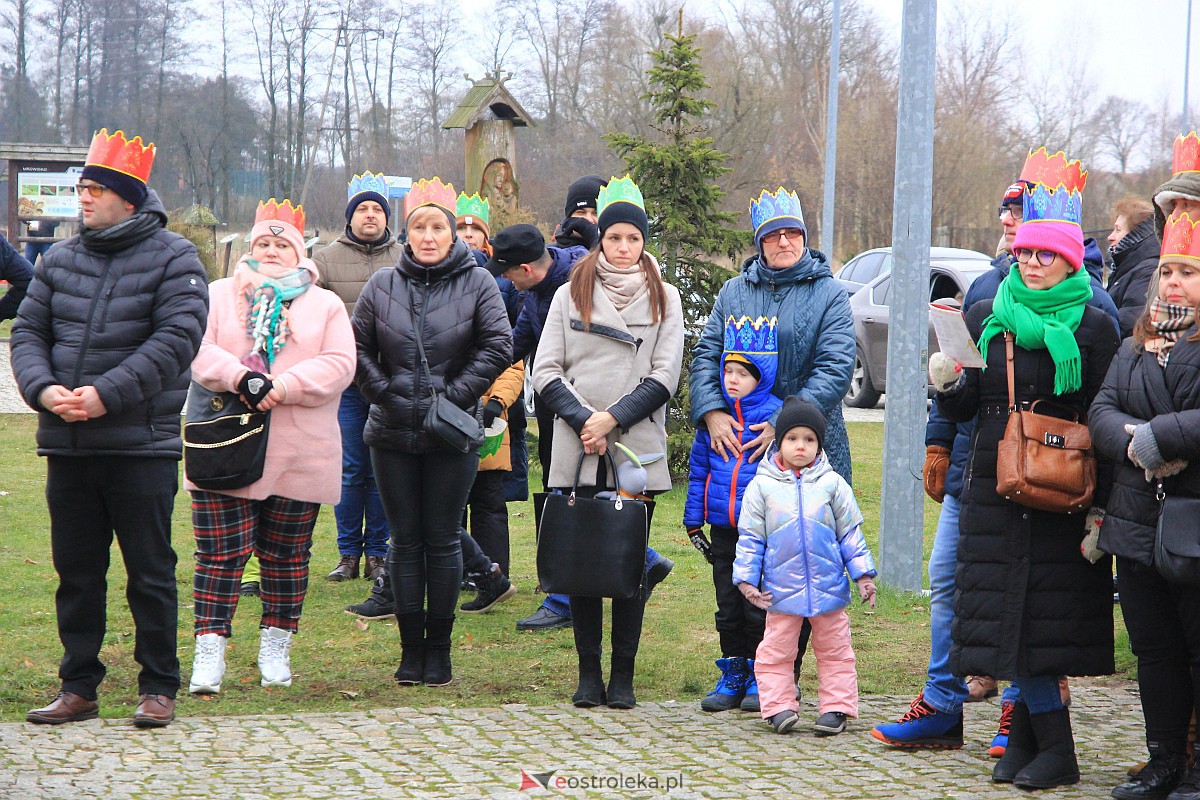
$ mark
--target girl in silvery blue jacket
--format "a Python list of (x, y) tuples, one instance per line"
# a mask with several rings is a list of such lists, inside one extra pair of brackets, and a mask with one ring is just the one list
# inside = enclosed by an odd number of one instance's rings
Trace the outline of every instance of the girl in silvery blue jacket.
[(821, 448), (827, 422), (818, 407), (793, 395), (786, 400), (776, 424), (775, 452), (766, 457), (745, 493), (739, 518), (739, 536), (732, 580), (751, 603), (767, 611), (764, 637), (757, 651), (754, 669), (759, 688), (762, 717), (780, 734), (788, 733), (798, 720), (799, 705), (795, 694), (793, 666), (797, 653), (797, 636), (806, 618), (812, 623), (812, 649), (817, 659), (820, 715), (813, 727), (817, 735), (834, 735), (844, 731), (847, 717), (858, 717), (858, 686), (847, 608), (851, 599), (846, 573), (857, 583), (861, 600), (875, 608), (875, 563), (861, 531), (862, 516), (849, 485), (830, 466)]

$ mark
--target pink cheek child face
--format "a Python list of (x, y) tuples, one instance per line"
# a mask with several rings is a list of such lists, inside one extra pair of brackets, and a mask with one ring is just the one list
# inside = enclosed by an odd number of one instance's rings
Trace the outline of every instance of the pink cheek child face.
[(794, 469), (802, 469), (812, 464), (818, 453), (818, 440), (814, 432), (806, 427), (798, 426), (787, 431), (780, 443), (779, 448), (780, 457), (787, 467)]

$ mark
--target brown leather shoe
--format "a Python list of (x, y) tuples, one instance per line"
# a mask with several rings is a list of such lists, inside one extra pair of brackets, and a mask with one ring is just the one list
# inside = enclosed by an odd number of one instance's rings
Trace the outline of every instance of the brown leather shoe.
[(66, 691), (60, 691), (52, 702), (45, 707), (31, 710), (27, 714), (26, 718), (28, 722), (39, 724), (49, 724), (54, 725), (98, 718), (98, 702), (86, 699), (78, 694)]
[(175, 699), (165, 695), (150, 693), (139, 694), (139, 703), (135, 712), (133, 723), (138, 728), (150, 728), (165, 727), (173, 721), (175, 708)]
[(331, 581), (343, 581), (357, 578), (359, 575), (359, 558), (355, 556), (348, 556), (342, 555), (337, 566), (337, 567), (326, 576), (326, 580)]
[(963, 701), (969, 703), (980, 702), (998, 695), (998, 691), (997, 682), (995, 678), (988, 676), (969, 676), (966, 682), (968, 690), (968, 697)]
[(365, 578), (369, 581), (373, 582), (379, 578), (387, 574), (387, 562), (385, 557), (373, 556), (366, 556), (366, 561)]

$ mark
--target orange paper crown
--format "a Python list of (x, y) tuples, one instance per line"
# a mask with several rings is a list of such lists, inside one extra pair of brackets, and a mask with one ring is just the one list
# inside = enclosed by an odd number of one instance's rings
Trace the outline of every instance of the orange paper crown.
[(156, 152), (156, 146), (152, 143), (144, 146), (140, 136), (134, 137), (131, 141), (127, 141), (121, 129), (110, 135), (105, 127), (94, 135), (84, 165), (104, 167), (131, 176), (144, 184), (148, 182)]
[(1082, 170), (1081, 160), (1069, 161), (1062, 150), (1050, 156), (1045, 146), (1029, 153), (1019, 179), (1034, 184), (1041, 183), (1052, 189), (1061, 185), (1071, 192), (1082, 192), (1085, 186), (1088, 173)]
[(280, 203), (273, 197), (265, 203), (260, 201), (257, 208), (254, 223), (257, 224), (264, 221), (276, 220), (292, 225), (303, 237), (305, 228), (305, 218), (303, 206), (293, 206), (289, 198)]
[(454, 218), (456, 210), (457, 194), (452, 184), (444, 183), (437, 177), (430, 179), (421, 179), (416, 181), (405, 196), (405, 217), (411, 216), (414, 211), (423, 206), (431, 205), (444, 209)]
[(1200, 219), (1193, 221), (1188, 213), (1183, 212), (1172, 215), (1165, 223), (1161, 253), (1161, 261), (1168, 261), (1174, 258), (1183, 258), (1200, 261), (1200, 236), (1197, 235), (1196, 226), (1200, 224)]
[(1174, 174), (1200, 171), (1200, 138), (1195, 130), (1185, 135), (1177, 135), (1173, 148), (1173, 165), (1172, 170)]

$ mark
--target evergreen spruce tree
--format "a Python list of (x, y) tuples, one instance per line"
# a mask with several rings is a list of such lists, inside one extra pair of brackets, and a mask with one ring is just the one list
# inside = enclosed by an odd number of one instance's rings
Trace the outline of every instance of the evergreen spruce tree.
[(668, 420), (669, 455), (673, 475), (685, 471), (693, 432), (688, 419), (688, 376), (692, 349), (711, 310), (716, 294), (731, 272), (709, 259), (721, 255), (733, 262), (749, 243), (749, 235), (730, 229), (736, 215), (719, 210), (724, 193), (716, 180), (731, 170), (723, 164), (730, 157), (713, 146), (713, 138), (702, 135), (705, 129), (702, 119), (716, 104), (699, 96), (708, 85), (700, 64), (700, 50), (695, 44), (695, 35), (683, 35), (681, 11), (677, 35), (666, 34), (664, 47), (651, 53), (654, 64), (647, 73), (651, 89), (642, 97), (654, 109), (654, 129), (661, 135), (654, 139), (622, 133), (609, 134), (605, 137), (642, 191), (650, 223), (649, 230), (650, 248), (659, 254), (665, 279), (681, 292), (685, 329), (684, 378), (670, 408)]

